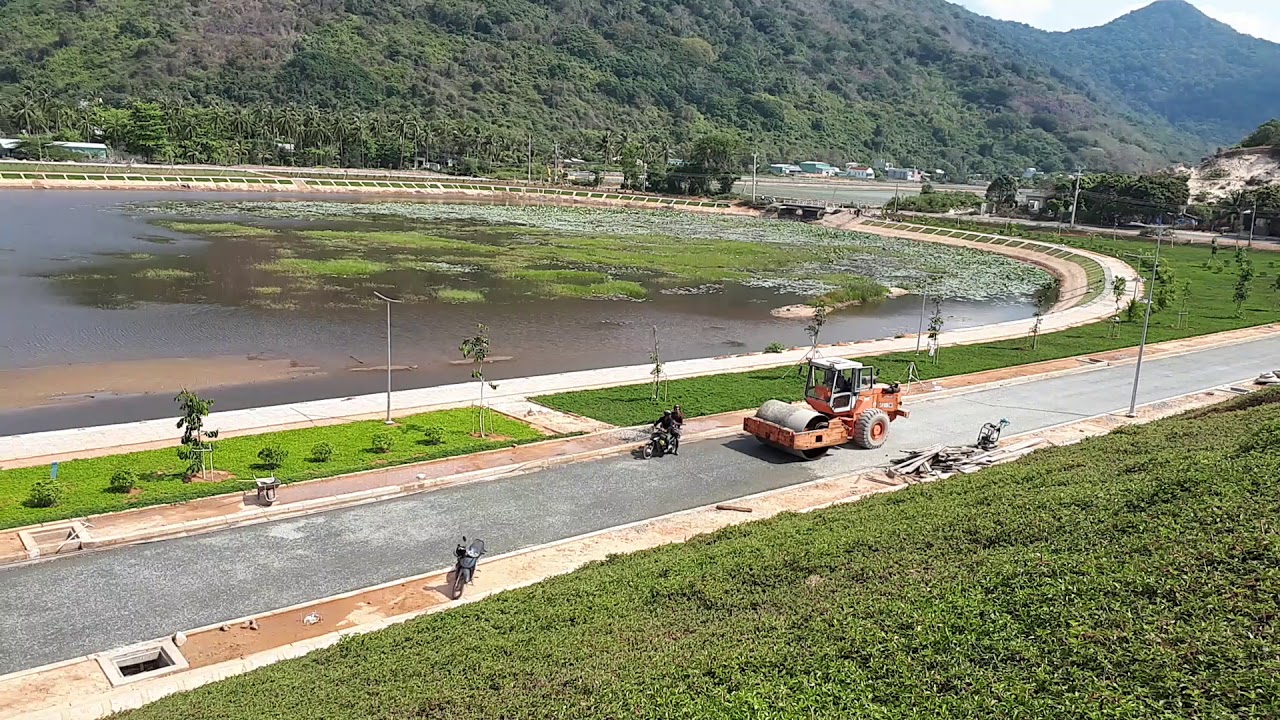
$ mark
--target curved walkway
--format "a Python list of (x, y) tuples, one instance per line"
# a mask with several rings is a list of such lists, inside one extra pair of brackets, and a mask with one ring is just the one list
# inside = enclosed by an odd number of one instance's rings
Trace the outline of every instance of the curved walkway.
[[(51, 458), (68, 459), (118, 453), (157, 443), (176, 445), (172, 418), (0, 437), (0, 463), (11, 465), (16, 461)], [(213, 413), (205, 424), (224, 433), (251, 434), (295, 427), (380, 417), (385, 411), (386, 393), (374, 394)], [(500, 389), (488, 396), (491, 402), (520, 401), (538, 395), (649, 382), (652, 366), (645, 364), (503, 380)], [(800, 348), (777, 354), (758, 353), (668, 362), (663, 368), (670, 379), (789, 366), (803, 360), (808, 349)], [(1042, 264), (1064, 280), (1064, 296), (1068, 296), (1065, 282), (1076, 282), (1068, 268), (1080, 267), (1062, 259), (1064, 253), (1090, 258), (1104, 268), (1106, 289), (1117, 276), (1141, 284), (1135, 270), (1117, 258), (1054, 245), (1002, 238), (1023, 248), (1020, 257), (1033, 248), (1044, 248)], [(430, 410), (473, 405), (476, 393), (475, 382), (470, 382), (395, 392), (392, 396), (393, 415), (407, 415)], [(1040, 332), (1047, 333), (1100, 321), (1114, 314), (1115, 305), (1105, 290), (1086, 302), (1065, 308), (1056, 306), (1041, 318)], [(977, 344), (1026, 336), (1030, 327), (1027, 319), (943, 332), (939, 339), (942, 345)], [(901, 337), (853, 341), (824, 346), (843, 355), (864, 357), (916, 349), (915, 335)], [(865, 223), (850, 229), (881, 234), (914, 232)], [(921, 233), (912, 239), (961, 245), (956, 239)], [(980, 248), (1008, 255), (1013, 248), (991, 243)], [(1078, 296), (1066, 299), (1078, 303), (1082, 298)]]

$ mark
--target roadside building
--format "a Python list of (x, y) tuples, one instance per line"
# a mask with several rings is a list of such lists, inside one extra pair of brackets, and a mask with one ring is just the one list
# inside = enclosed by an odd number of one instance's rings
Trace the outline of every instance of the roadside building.
[(829, 177), (835, 176), (837, 172), (837, 168), (825, 162), (813, 161), (807, 161), (799, 163), (800, 169), (806, 174), (818, 175)]
[(1028, 210), (1031, 214), (1036, 215), (1045, 211), (1049, 200), (1054, 197), (1053, 193), (1035, 190), (1031, 190), (1022, 194), (1020, 204)]
[(922, 172), (915, 168), (898, 168), (890, 167), (885, 170), (885, 174), (887, 178), (894, 181), (909, 182), (923, 182), (923, 176)]
[(781, 176), (789, 176), (801, 174), (803, 171), (799, 166), (791, 164), (771, 164), (769, 167), (769, 172), (774, 175)]
[[(110, 158), (111, 154), (110, 148), (106, 145), (101, 143), (89, 143), (56, 141), (48, 144), (79, 155), (88, 160), (106, 160)], [(23, 140), (11, 138), (0, 138), (0, 157), (11, 157)]]
[(870, 180), (875, 180), (875, 172), (873, 168), (869, 166), (864, 166), (854, 163), (847, 163), (844, 171), (841, 176), (857, 179)]

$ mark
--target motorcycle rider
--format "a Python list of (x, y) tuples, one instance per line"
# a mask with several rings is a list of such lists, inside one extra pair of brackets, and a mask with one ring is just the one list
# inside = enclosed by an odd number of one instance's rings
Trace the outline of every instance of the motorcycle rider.
[(675, 404), (671, 413), (673, 424), (672, 434), (674, 447), (678, 450), (685, 420), (685, 416), (679, 404)]
[(678, 455), (679, 433), (679, 425), (675, 420), (671, 411), (664, 411), (662, 417), (652, 425), (662, 431), (668, 437), (672, 455)]

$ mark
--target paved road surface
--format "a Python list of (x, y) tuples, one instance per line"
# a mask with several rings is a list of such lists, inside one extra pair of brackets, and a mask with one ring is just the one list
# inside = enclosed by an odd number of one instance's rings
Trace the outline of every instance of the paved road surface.
[[(837, 450), (813, 463), (797, 462), (742, 437), (688, 444), (681, 457), (644, 461), (623, 457), (561, 467), (519, 477), (471, 485), (316, 515), (147, 545), (132, 546), (0, 571), (0, 674), (53, 662), (446, 567), (452, 562), (452, 545), (461, 534), (484, 537), (491, 553), (502, 553), (685, 509), (880, 464), (894, 451), (938, 443), (971, 443), (982, 423), (1005, 417), (1011, 421), (1010, 433), (1029, 431), (1127, 407), (1133, 368), (1124, 366), (916, 404), (911, 419), (895, 423), (889, 444), (880, 451)], [(1259, 374), (1280, 358), (1280, 337), (1146, 363), (1140, 402), (1153, 402)]]

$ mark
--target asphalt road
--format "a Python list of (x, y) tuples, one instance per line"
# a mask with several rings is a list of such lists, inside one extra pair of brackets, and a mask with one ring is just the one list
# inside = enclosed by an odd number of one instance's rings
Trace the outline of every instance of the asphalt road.
[[(523, 476), (465, 486), (321, 514), (146, 545), (133, 546), (0, 570), (0, 674), (58, 661), (446, 567), (452, 562), (452, 547), (460, 535), (483, 537), (492, 555), (686, 509), (881, 464), (896, 450), (946, 443), (971, 443), (983, 423), (1008, 417), (1010, 434), (1035, 430), (1127, 407), (1134, 368), (1123, 366), (914, 404), (912, 418), (895, 423), (887, 446), (880, 451), (836, 450), (816, 462), (799, 462), (741, 437), (687, 444), (680, 457), (642, 461), (626, 456), (560, 467)], [(1140, 403), (1170, 398), (1259, 374), (1280, 363), (1280, 337), (1145, 363)]]

